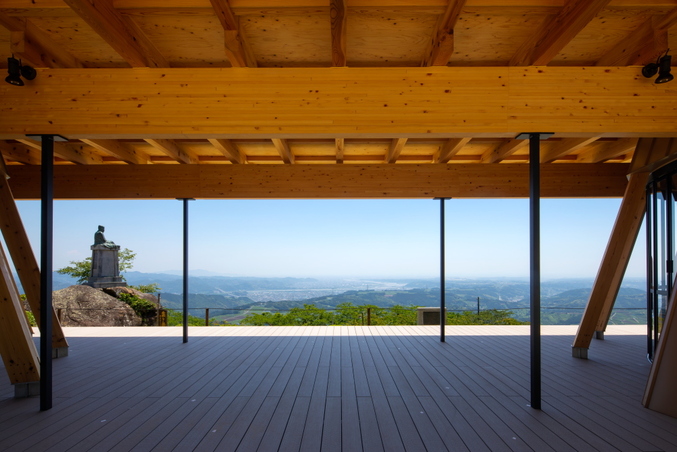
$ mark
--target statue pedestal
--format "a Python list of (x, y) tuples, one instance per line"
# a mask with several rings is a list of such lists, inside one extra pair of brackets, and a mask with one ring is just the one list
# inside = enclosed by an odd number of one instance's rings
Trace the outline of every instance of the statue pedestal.
[(118, 253), (121, 246), (108, 247), (104, 245), (91, 245), (92, 255), (92, 266), (91, 275), (87, 281), (86, 285), (97, 288), (106, 287), (126, 287), (127, 283), (123, 281), (119, 273), (119, 262)]

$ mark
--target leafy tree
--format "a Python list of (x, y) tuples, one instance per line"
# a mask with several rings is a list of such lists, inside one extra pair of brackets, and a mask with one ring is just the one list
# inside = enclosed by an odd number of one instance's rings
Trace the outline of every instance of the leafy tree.
[[(69, 266), (56, 270), (60, 274), (70, 275), (72, 277), (77, 278), (77, 283), (81, 284), (87, 281), (91, 275), (92, 257), (88, 257), (81, 261), (71, 261)], [(119, 271), (122, 272), (129, 270), (133, 267), (133, 261), (137, 254), (126, 248), (118, 252), (119, 262)], [(125, 280), (124, 275), (121, 279)]]
[(155, 293), (159, 292), (162, 290), (158, 283), (150, 283), (152, 284), (138, 285), (131, 285), (130, 287), (139, 291), (139, 292), (152, 294)]
[(140, 298), (135, 295), (126, 293), (120, 293), (118, 297), (119, 299), (129, 305), (142, 320), (142, 325), (152, 325), (157, 314), (157, 307), (152, 303), (147, 300)]

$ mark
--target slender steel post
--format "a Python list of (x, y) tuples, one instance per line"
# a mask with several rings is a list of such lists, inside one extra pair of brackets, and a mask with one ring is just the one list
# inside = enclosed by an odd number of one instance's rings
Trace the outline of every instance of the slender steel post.
[(188, 202), (193, 199), (187, 198), (182, 198), (183, 204), (183, 322), (183, 343), (188, 343), (188, 278), (189, 280), (188, 271), (188, 245), (189, 241), (188, 232), (189, 219), (188, 212)]
[(530, 297), (531, 301), (530, 318), (531, 366), (531, 407), (535, 409), (541, 409), (541, 347), (540, 326), (541, 322), (540, 313), (540, 205), (540, 134), (532, 132), (529, 136), (530, 193)]
[(445, 280), (445, 199), (449, 198), (436, 198), (440, 200), (440, 342), (445, 342), (446, 311)]
[(45, 411), (52, 408), (52, 300), (53, 232), (53, 161), (54, 137), (49, 134), (42, 137), (41, 154), (41, 230), (40, 319), (40, 410)]

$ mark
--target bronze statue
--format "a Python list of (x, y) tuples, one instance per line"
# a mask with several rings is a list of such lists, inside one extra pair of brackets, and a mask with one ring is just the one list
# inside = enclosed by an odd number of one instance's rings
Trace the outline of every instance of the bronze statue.
[(99, 225), (97, 230), (94, 235), (94, 245), (102, 245), (107, 248), (114, 248), (118, 246), (114, 243), (114, 242), (106, 240), (104, 234), (105, 229), (103, 225)]

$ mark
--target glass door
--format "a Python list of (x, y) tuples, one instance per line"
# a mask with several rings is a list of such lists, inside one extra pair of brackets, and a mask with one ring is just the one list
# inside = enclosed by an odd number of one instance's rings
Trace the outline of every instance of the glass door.
[(647, 290), (648, 358), (652, 361), (661, 332), (674, 282), (675, 232), (677, 209), (676, 201), (677, 179), (677, 165), (671, 165), (651, 175), (647, 188), (647, 205), (646, 214), (647, 236)]

